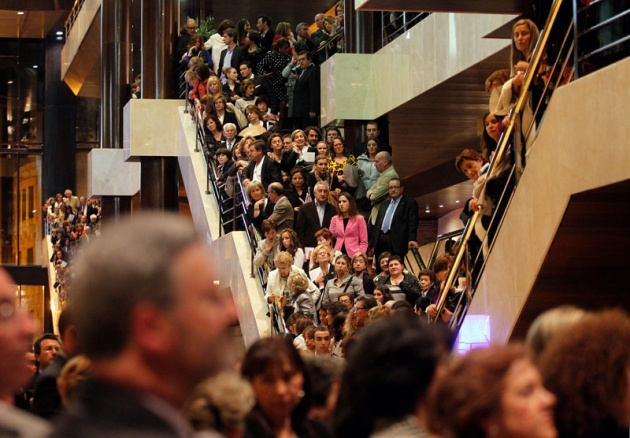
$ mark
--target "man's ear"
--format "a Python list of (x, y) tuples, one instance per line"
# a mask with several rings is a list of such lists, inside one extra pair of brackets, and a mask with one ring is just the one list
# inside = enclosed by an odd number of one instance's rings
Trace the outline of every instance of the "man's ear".
[(141, 303), (134, 308), (131, 316), (130, 327), (131, 332), (130, 336), (133, 342), (144, 351), (152, 353), (161, 353), (170, 351), (170, 346), (174, 342), (175, 334), (175, 328), (171, 319), (165, 311), (150, 303)]

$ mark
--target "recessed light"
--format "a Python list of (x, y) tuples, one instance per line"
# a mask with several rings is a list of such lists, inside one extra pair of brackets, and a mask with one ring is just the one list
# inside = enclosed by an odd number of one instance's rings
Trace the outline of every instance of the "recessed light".
[(34, 67), (35, 69), (39, 67), (37, 65), (33, 65), (33, 69)]
[(457, 203), (460, 203), (460, 201), (458, 200), (454, 201)]
[(9, 84), (13, 84), (13, 80), (10, 80), (6, 83)]
[(19, 15), (23, 15), (26, 13), (23, 11), (18, 11), (17, 14)]
[(57, 30), (56, 35), (61, 36), (63, 35), (63, 31), (58, 31)]
[(439, 208), (443, 208), (445, 206), (441, 204), (440, 203)]

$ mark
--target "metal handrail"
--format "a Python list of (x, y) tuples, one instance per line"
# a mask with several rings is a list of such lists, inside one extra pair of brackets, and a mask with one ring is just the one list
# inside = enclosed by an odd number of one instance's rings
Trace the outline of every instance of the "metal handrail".
[[(391, 42), (399, 36), (406, 32), (421, 21), (428, 17), (432, 13), (428, 12), (413, 13), (403, 12), (398, 13), (396, 12), (389, 12), (385, 11), (381, 13), (381, 47), (383, 47)], [(391, 22), (387, 24), (385, 22), (386, 17), (391, 17), (391, 14), (401, 14), (394, 19), (397, 20), (402, 17), (402, 26), (397, 27)], [(409, 19), (407, 19), (408, 14), (413, 16)]]
[(435, 242), (431, 253), (429, 258), (428, 267), (432, 269), (434, 263), (437, 258), (437, 256), (441, 242), (452, 239), (454, 237), (459, 237), (463, 234), (464, 228), (458, 230), (443, 234), (438, 237)]
[[(530, 96), (532, 84), (542, 62), (550, 31), (557, 18), (563, 0), (555, 0), (553, 4), (545, 25), (541, 32), (524, 78), (519, 97), (515, 106), (509, 113), (509, 123), (499, 140), (498, 145), (487, 172), (488, 177), (495, 175), (499, 168), (499, 163), (504, 164), (508, 151), (509, 141), (516, 132), (515, 125), (519, 123)], [(469, 220), (466, 226), (452, 267), (447, 276), (437, 304), (437, 315), (432, 321), (440, 320), (440, 316), (445, 309), (447, 299), (462, 268), (463, 263), (468, 253), (468, 245), (475, 226), (482, 216), (478, 209)], [(456, 316), (451, 319), (451, 327), (459, 328), (475, 290), (467, 280), (466, 290), (460, 295), (460, 301), (456, 309)], [(471, 267), (469, 263), (466, 264), (467, 277), (470, 278)], [(463, 297), (467, 297), (464, 308), (459, 305)], [(476, 272), (477, 277), (481, 277), (481, 272)]]
[(405, 256), (405, 266), (411, 271), (413, 275), (418, 276), (418, 272), (413, 272), (412, 265), (409, 260), (409, 254), (410, 252), (420, 271), (421, 271), (426, 269), (426, 265), (417, 247), (412, 247)]
[(73, 7), (68, 16), (64, 24), (66, 40), (68, 38), (71, 30), (85, 2), (85, 0), (75, 0)]
[[(225, 231), (226, 225), (231, 224), (233, 230), (238, 230), (237, 226), (239, 218), (241, 219), (247, 236), (250, 247), (250, 264), (251, 268), (250, 273), (251, 279), (256, 277), (255, 271), (257, 272), (259, 280), (264, 289), (264, 284), (265, 272), (265, 268), (255, 269), (254, 260), (254, 255), (259, 239), (255, 229), (251, 228), (245, 217), (246, 206), (245, 202), (246, 198), (240, 175), (237, 173), (235, 177), (236, 181), (236, 191), (232, 199), (233, 203), (231, 208), (225, 209), (221, 197), (221, 189), (217, 183), (217, 170), (216, 165), (212, 159), (208, 159), (204, 153), (204, 161), (206, 162), (207, 176), (207, 195), (213, 193), (219, 214), (220, 227), (219, 228), (220, 235)], [(196, 139), (195, 152), (199, 152), (205, 150), (205, 137), (203, 134), (203, 123), (200, 110), (196, 109), (193, 114), (195, 119), (196, 129)], [(282, 316), (275, 306), (270, 306), (270, 315), (271, 326), (278, 333), (286, 333), (286, 328)], [(232, 218), (228, 221), (224, 220), (225, 214), (230, 212), (232, 213)], [(212, 185), (212, 192), (210, 192), (210, 185)]]

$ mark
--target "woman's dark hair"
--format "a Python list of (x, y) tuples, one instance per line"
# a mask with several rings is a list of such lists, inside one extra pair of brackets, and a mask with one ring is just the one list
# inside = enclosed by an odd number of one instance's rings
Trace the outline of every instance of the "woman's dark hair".
[(201, 81), (206, 80), (210, 77), (210, 70), (207, 64), (203, 63), (198, 65), (195, 68), (195, 72), (198, 76)]
[(336, 140), (340, 140), (343, 145), (343, 153), (347, 158), (348, 154), (349, 156), (345, 140), (344, 139), (340, 134), (339, 136), (334, 139), (331, 146), (330, 151), (330, 153), (332, 157), (336, 157), (337, 155), (334, 149), (334, 143)]
[(552, 338), (539, 361), (544, 384), (557, 398), (555, 413), (556, 424), (560, 436), (597, 437), (627, 436), (628, 430), (627, 409), (630, 396), (629, 390), (630, 342), (630, 316), (624, 310), (616, 309), (586, 315), (571, 327)]
[(232, 152), (227, 148), (220, 148), (216, 150), (215, 156), (224, 155), (228, 157), (228, 159), (232, 159)]
[(292, 186), (292, 180), (293, 176), (297, 173), (299, 173), (302, 175), (304, 182), (304, 187), (308, 187), (307, 181), (306, 174), (302, 168), (297, 167), (292, 170), (291, 171), (289, 175), (289, 180), (291, 183)]
[(262, 40), (262, 38), (260, 32), (252, 30), (250, 30), (248, 34), (249, 41), (254, 43), (258, 46), (259, 46)]
[(267, 139), (267, 147), (271, 152), (272, 150), (272, 149), (271, 145), (274, 138), (279, 137), (282, 141), (282, 137), (281, 134), (277, 133), (271, 133)]
[(234, 21), (227, 19), (221, 21), (217, 29), (217, 33), (221, 36), (223, 36), (223, 34), (227, 29), (232, 28), (236, 28)]
[(277, 51), (279, 51), (280, 48), (288, 48), (290, 45), (290, 41), (283, 37), (281, 38), (279, 38), (272, 46), (272, 50)]
[(251, 104), (245, 108), (245, 114), (247, 115), (248, 112), (252, 112), (256, 114), (260, 120), (261, 118), (262, 120), (262, 115), (260, 111), (255, 105)]
[(247, 34), (245, 27), (249, 22), (247, 19), (243, 18), (239, 20), (236, 27), (237, 29), (239, 41), (243, 41)]
[[(340, 193), (339, 198), (342, 196), (346, 197), (349, 203), (349, 205), (348, 214), (350, 218), (353, 218), (359, 214), (357, 206), (354, 197), (347, 192), (344, 192)], [(337, 212), (339, 216), (343, 216), (343, 215), (338, 206), (337, 211)]]
[(482, 438), (486, 436), (486, 421), (500, 411), (505, 376), (516, 361), (526, 358), (526, 350), (520, 345), (492, 346), (488, 348), (472, 350), (464, 356), (453, 359), (446, 370), (445, 374), (437, 383), (432, 394), (430, 425), (432, 431), (443, 433), (449, 431), (454, 436), (465, 436), (473, 438)]
[(391, 263), (393, 261), (397, 261), (403, 266), (404, 266), (404, 262), (401, 256), (397, 255), (391, 255), (389, 258), (388, 264), (389, 263)]
[(292, 229), (285, 229), (281, 231), (280, 236), (285, 233), (288, 233), (290, 237), (292, 248), (286, 248), (283, 243), (281, 237), (280, 242), (280, 247), (281, 251), (288, 251), (291, 255), (295, 257), (295, 254), (299, 248), (302, 248), (299, 238), (296, 232)]
[(421, 276), (429, 276), (431, 282), (434, 283), (436, 282), (436, 278), (435, 273), (433, 270), (428, 269), (424, 269), (419, 272), (417, 276), (419, 280)]
[(213, 120), (216, 126), (217, 131), (221, 132), (223, 130), (223, 126), (215, 112), (208, 112), (204, 120), (204, 130), (208, 133), (210, 132), (208, 128), (207, 127), (207, 123), (209, 119)]
[(331, 329), (331, 333), (335, 341), (339, 341), (339, 340), (343, 339), (343, 328), (347, 317), (349, 312), (348, 312), (347, 308), (344, 303), (339, 303), (345, 308), (333, 317)]
[(489, 136), (485, 128), (486, 120), (491, 114), (490, 112), (485, 112), (480, 120), (481, 129), (480, 142), (480, 146), (484, 160), (485, 161), (489, 161), (491, 153), (495, 151), (498, 145), (497, 141), (496, 141)]
[(476, 161), (480, 160), (484, 161), (483, 155), (478, 151), (473, 149), (467, 148), (462, 151), (456, 158), (455, 165), (458, 171), (463, 172), (461, 168), (462, 165), (465, 160)]
[(439, 337), (433, 327), (423, 323), (414, 315), (400, 315), (394, 318), (385, 318), (367, 326), (356, 338), (348, 352), (337, 407), (337, 415), (334, 435), (342, 437), (350, 436), (358, 438), (368, 437), (374, 430), (374, 424), (380, 421), (396, 422), (414, 413), (425, 396), (433, 377), (442, 349)]
[(256, 377), (265, 373), (269, 368), (281, 366), (285, 360), (289, 363), (296, 373), (302, 373), (304, 377), (304, 381), (303, 388), (304, 396), (291, 415), (292, 428), (300, 437), (304, 433), (305, 421), (307, 415), (310, 408), (311, 400), (311, 385), (310, 378), (303, 361), (300, 355), (293, 345), (292, 340), (285, 336), (274, 336), (260, 339), (251, 346), (244, 357), (241, 370), (242, 376), (251, 381)]
[(392, 296), (388, 286), (383, 284), (382, 285), (378, 285), (375, 287), (375, 291), (378, 290), (382, 293), (383, 297), (383, 304), (389, 301), (390, 301), (394, 300)]

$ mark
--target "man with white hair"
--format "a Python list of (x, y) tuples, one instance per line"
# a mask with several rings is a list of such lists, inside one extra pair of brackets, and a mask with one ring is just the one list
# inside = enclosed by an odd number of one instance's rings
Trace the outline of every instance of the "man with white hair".
[(80, 201), (78, 197), (77, 196), (73, 196), (73, 192), (69, 189), (66, 189), (64, 193), (65, 197), (65, 201), (66, 205), (70, 207), (72, 210), (72, 212), (75, 216), (80, 206)]
[(72, 294), (76, 313), (75, 322), (85, 354), (92, 362), (92, 378), (85, 382), (79, 397), (58, 422), (51, 437), (119, 437), (126, 436), (177, 437), (192, 436), (193, 432), (181, 412), (183, 405), (198, 383), (230, 365), (235, 353), (231, 340), (231, 327), (237, 324), (236, 310), (231, 296), (219, 279), (205, 243), (197, 236), (192, 223), (175, 214), (161, 212), (136, 215), (118, 222), (116, 227), (105, 230), (101, 238), (93, 240), (75, 260), (75, 272)]
[(237, 142), (236, 140), (237, 132), (237, 126), (233, 123), (226, 123), (223, 127), (223, 134), (225, 137), (225, 147), (231, 151), (232, 151)]

